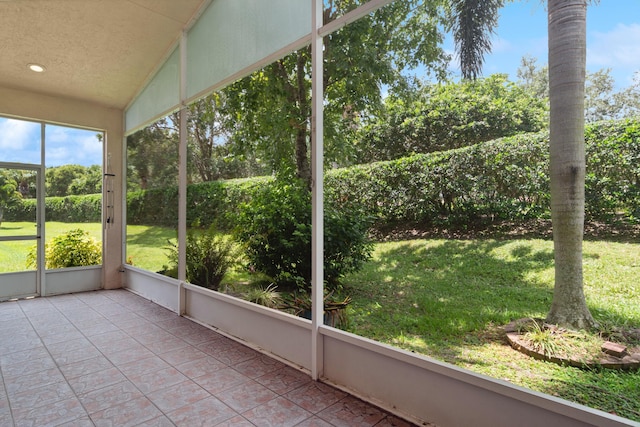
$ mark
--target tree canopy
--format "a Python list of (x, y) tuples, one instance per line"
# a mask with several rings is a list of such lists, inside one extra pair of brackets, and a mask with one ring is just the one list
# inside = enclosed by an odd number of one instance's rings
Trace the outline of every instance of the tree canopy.
[(359, 133), (357, 163), (366, 163), (379, 160), (391, 160), (417, 153), (425, 153), (447, 150), (525, 132), (535, 132), (545, 128), (548, 117), (548, 109), (544, 101), (535, 97), (522, 87), (508, 80), (506, 74), (495, 74), (485, 78), (437, 84), (424, 84), (416, 88), (411, 96), (390, 96), (385, 99), (382, 112), (367, 123)]
[[(611, 68), (605, 68), (594, 72), (586, 71), (585, 84), (585, 121), (590, 122), (630, 118), (640, 115), (640, 72), (636, 73), (634, 80), (628, 87), (616, 90), (615, 80), (611, 74)], [(549, 94), (549, 88), (548, 65), (538, 66), (536, 58), (526, 56), (521, 59), (521, 64), (517, 72), (518, 84), (535, 96), (548, 102)]]
[[(324, 156), (326, 165), (346, 165), (355, 163), (361, 155), (359, 129), (385, 109), (384, 98), (389, 94), (399, 97), (413, 97), (415, 75), (445, 82), (451, 56), (443, 49), (444, 31), (453, 31), (458, 44), (459, 56), (465, 76), (475, 78), (481, 69), (483, 56), (490, 48), (489, 37), (497, 22), (495, 13), (504, 0), (404, 0), (390, 3), (326, 36), (323, 41), (324, 70), (323, 75), (324, 105)], [(311, 52), (308, 46), (279, 59), (190, 106), (189, 133), (189, 178), (191, 182), (294, 170), (297, 176), (310, 183), (309, 151), (311, 144)], [(129, 166), (138, 177), (129, 183), (148, 189), (151, 176), (161, 180), (160, 169), (167, 159), (176, 159), (168, 144), (175, 141), (175, 134), (167, 131), (166, 126), (178, 122), (174, 119), (166, 119), (129, 139), (129, 154), (135, 157)], [(327, 24), (363, 4), (368, 0), (326, 0), (324, 4), (323, 22)], [(141, 141), (158, 141), (155, 148)], [(157, 156), (152, 150), (158, 151), (163, 157), (151, 162)], [(484, 43), (478, 44), (478, 37), (483, 37)]]
[(1, 225), (4, 215), (4, 209), (13, 203), (21, 198), (21, 194), (18, 190), (18, 182), (14, 178), (10, 176), (8, 172), (0, 169), (0, 223)]
[[(409, 78), (403, 71), (420, 66), (425, 72), (443, 78), (449, 58), (442, 47), (443, 36), (442, 28), (445, 23), (441, 1), (430, 2), (414, 0), (392, 3), (324, 38), (325, 145), (327, 162), (338, 161), (350, 155), (351, 141), (361, 118), (369, 116), (382, 107), (382, 87), (398, 90), (406, 86)], [(236, 82), (222, 91), (227, 100), (228, 114), (228, 128), (232, 129), (231, 138), (244, 153), (260, 152), (273, 169), (294, 167), (299, 177), (309, 182), (311, 173), (309, 161), (311, 101), (310, 96), (311, 55), (309, 47), (305, 47)], [(325, 1), (324, 22), (329, 22), (364, 2), (359, 0)]]

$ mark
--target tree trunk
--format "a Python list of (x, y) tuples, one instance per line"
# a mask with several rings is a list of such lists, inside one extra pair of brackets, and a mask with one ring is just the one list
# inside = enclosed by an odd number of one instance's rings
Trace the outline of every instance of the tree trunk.
[(301, 179), (306, 183), (308, 188), (311, 189), (311, 172), (308, 155), (307, 138), (307, 131), (306, 127), (297, 129), (295, 141), (295, 153), (296, 161), (297, 177)]
[(309, 190), (311, 190), (311, 173), (310, 162), (308, 154), (307, 137), (310, 132), (310, 104), (308, 98), (309, 94), (306, 83), (305, 58), (300, 51), (297, 57), (296, 71), (297, 83), (296, 87), (299, 110), (299, 123), (296, 131), (295, 146), (295, 152), (297, 172), (297, 176), (307, 183)]
[(552, 305), (547, 318), (548, 322), (580, 329), (592, 327), (595, 323), (586, 304), (583, 287), (582, 248), (584, 225), (584, 188), (586, 167), (584, 141), (584, 104), (586, 49), (586, 0), (548, 0), (549, 71), (550, 99), (550, 163), (551, 207), (555, 260), (555, 283)]

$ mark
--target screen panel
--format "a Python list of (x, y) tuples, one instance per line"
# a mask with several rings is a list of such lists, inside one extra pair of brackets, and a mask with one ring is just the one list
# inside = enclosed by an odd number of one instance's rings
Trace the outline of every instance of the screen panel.
[(176, 47), (169, 57), (149, 83), (127, 110), (125, 118), (126, 122), (126, 132), (130, 131), (164, 114), (177, 107), (180, 103), (180, 54), (179, 47)]
[(198, 94), (310, 34), (311, 28), (311, 2), (295, 0), (216, 0), (209, 6), (189, 33), (187, 43), (187, 97), (192, 97)]

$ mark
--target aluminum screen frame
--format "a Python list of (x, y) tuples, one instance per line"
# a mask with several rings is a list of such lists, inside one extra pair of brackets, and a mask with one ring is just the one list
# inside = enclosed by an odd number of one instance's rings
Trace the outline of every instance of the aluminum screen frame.
[(125, 131), (128, 133), (172, 112), (180, 105), (180, 50), (177, 45), (153, 77), (128, 108), (125, 112)]
[[(256, 69), (309, 43), (311, 32), (311, 0), (214, 0), (203, 12), (191, 28), (186, 33), (186, 43), (177, 45), (145, 87), (125, 110), (125, 133), (130, 134), (148, 124), (178, 109), (181, 104), (190, 102), (208, 93), (221, 88), (235, 80), (249, 74)], [(186, 90), (181, 99), (180, 90), (181, 73), (185, 73)], [(181, 62), (181, 48), (186, 44), (185, 53), (185, 59)]]

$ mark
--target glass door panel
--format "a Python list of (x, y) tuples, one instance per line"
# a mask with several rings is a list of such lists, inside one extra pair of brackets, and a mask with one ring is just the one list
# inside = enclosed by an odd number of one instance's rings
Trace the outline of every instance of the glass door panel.
[(38, 218), (38, 209), (37, 192), (40, 170), (39, 166), (16, 166), (0, 163), (0, 300), (36, 295), (38, 291), (38, 272), (40, 230)]

